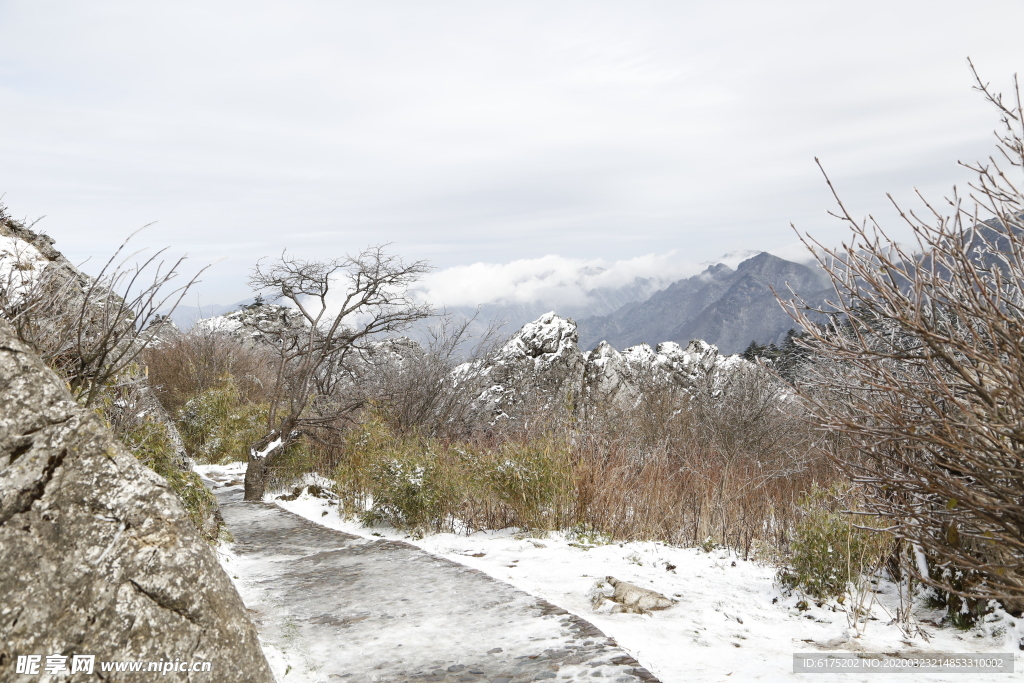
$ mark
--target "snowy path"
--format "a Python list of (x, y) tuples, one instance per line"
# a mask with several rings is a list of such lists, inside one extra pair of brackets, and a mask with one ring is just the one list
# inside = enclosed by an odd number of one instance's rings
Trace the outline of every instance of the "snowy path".
[(499, 682), (606, 677), (625, 683), (657, 680), (591, 624), (551, 604), (491, 578), (481, 572), (431, 554), (401, 541), (367, 539), (320, 526), (269, 503), (242, 503), (242, 488), (236, 478), (211, 476), (227, 527), (236, 541), (225, 564), (252, 613), (273, 666), (283, 681), (486, 681)]

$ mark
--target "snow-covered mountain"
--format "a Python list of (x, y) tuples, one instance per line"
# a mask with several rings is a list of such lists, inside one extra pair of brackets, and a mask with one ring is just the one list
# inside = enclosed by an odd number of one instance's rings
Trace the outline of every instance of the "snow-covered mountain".
[[(811, 303), (820, 303), (829, 291), (826, 276), (816, 265), (790, 261), (768, 253), (751, 251), (726, 254), (714, 264), (699, 266), (682, 261), (678, 255), (650, 256), (607, 264), (552, 256), (503, 264), (477, 264), (450, 268), (427, 275), (411, 294), (462, 321), (472, 319), (469, 332), (480, 335), (498, 321), (507, 335), (550, 311), (578, 321), (581, 348), (592, 349), (603, 340), (620, 349), (643, 343), (653, 346), (669, 340), (683, 345), (700, 338), (730, 353), (742, 351), (753, 339), (761, 343), (780, 343), (795, 324), (777, 303), (773, 291), (786, 294), (790, 284)], [(188, 329), (201, 311), (197, 307), (179, 307), (172, 316), (181, 329)], [(430, 338), (429, 328), (436, 323), (428, 320), (412, 327), (409, 336), (422, 342)], [(229, 306), (207, 306), (202, 311), (219, 316), (249, 304), (252, 300)]]

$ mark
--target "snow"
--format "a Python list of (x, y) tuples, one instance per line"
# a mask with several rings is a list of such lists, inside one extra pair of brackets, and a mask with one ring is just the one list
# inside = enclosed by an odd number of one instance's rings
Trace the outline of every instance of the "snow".
[[(1015, 643), (1024, 636), (1024, 623), (997, 609), (983, 625), (966, 632), (936, 625), (942, 614), (918, 607), (917, 615), (931, 639), (907, 638), (885, 612), (895, 613), (896, 587), (880, 581), (871, 619), (859, 637), (850, 628), (843, 607), (833, 602), (798, 610), (799, 595), (785, 595), (776, 584), (774, 566), (744, 560), (721, 548), (708, 553), (696, 548), (677, 548), (651, 542), (593, 544), (572, 539), (561, 533), (534, 538), (509, 530), (461, 535), (446, 533), (415, 539), (388, 527), (364, 528), (355, 520), (342, 519), (330, 502), (304, 494), (292, 502), (267, 499), (318, 524), (368, 538), (377, 536), (404, 540), (429, 552), (479, 570), (587, 619), (613, 638), (665, 683), (732, 680), (793, 681), (802, 679), (791, 671), (793, 653), (828, 651), (926, 653), (947, 652), (1015, 652), (1018, 672), (1022, 662)], [(656, 591), (677, 601), (670, 609), (645, 615), (597, 613), (592, 608), (588, 592), (607, 575)], [(886, 680), (925, 682), (962, 681), (962, 674), (887, 674)], [(878, 681), (873, 674), (815, 674), (819, 681)], [(1005, 680), (1005, 674), (972, 674), (971, 680)]]
[(13, 304), (17, 304), (32, 288), (48, 261), (36, 247), (18, 238), (0, 235), (0, 287), (6, 289), (9, 301)]
[(300, 330), (306, 326), (305, 320), (298, 310), (275, 304), (264, 304), (250, 306), (225, 314), (199, 320), (195, 324), (197, 329), (204, 332), (213, 332), (226, 334), (241, 339), (257, 340), (290, 330)]
[[(579, 357), (582, 361), (582, 355), (577, 346), (578, 335), (576, 323), (570, 319), (560, 317), (552, 311), (541, 316), (536, 320), (526, 324), (510, 338), (508, 342), (497, 351), (489, 366), (519, 365), (525, 361), (537, 372), (544, 372), (559, 360), (564, 361), (571, 357)], [(467, 373), (480, 367), (479, 361), (465, 364), (456, 369), (457, 373)], [(489, 372), (491, 368), (486, 368), (484, 374)]]
[(242, 326), (242, 321), (237, 317), (230, 317), (224, 315), (198, 320), (195, 325), (197, 329), (207, 332), (217, 332), (230, 333), (238, 331)]
[(251, 449), (251, 454), (253, 458), (260, 459), (264, 458), (282, 445), (282, 439), (279, 437), (272, 441), (261, 451), (256, 451), (255, 449)]
[[(264, 591), (255, 578), (265, 574), (265, 566), (269, 560), (236, 554), (229, 544), (222, 544), (216, 550), (221, 565), (233, 582), (247, 608), (251, 609), (265, 600)], [(286, 680), (290, 683), (320, 683), (321, 677), (317, 676), (300, 652), (288, 652), (266, 641), (261, 636), (261, 646), (275, 678), (279, 681)], [(240, 474), (244, 475), (244, 467)]]

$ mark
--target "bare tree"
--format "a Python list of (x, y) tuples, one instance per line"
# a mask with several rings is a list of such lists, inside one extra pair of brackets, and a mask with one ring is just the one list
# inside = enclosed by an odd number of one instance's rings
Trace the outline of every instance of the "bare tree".
[(477, 334), (471, 332), (478, 324), (477, 318), (440, 312), (433, 325), (426, 329), (422, 345), (411, 340), (386, 346), (380, 346), (368, 365), (363, 384), (364, 394), (373, 401), (379, 414), (397, 434), (417, 433), (442, 438), (464, 438), (477, 427), (478, 416), (471, 410), (481, 390), (480, 375), (486, 366), (479, 361), (490, 353), (499, 339), (500, 324), (494, 321)]
[(833, 281), (835, 296), (829, 307), (816, 310), (797, 298), (789, 302), (790, 311), (810, 334), (803, 342), (817, 358), (800, 389), (825, 431), (840, 435), (853, 446), (854, 456), (844, 455), (836, 439), (823, 440), (848, 474), (870, 491), (872, 511), (888, 519), (893, 532), (933, 559), (930, 570), (924, 561), (911, 567), (921, 581), (967, 598), (1019, 601), (1024, 595), (1024, 196), (1024, 123), (1019, 86), (1013, 104), (1007, 104), (974, 74), (978, 89), (999, 112), (1003, 128), (997, 131), (998, 153), (985, 163), (964, 166), (977, 173), (967, 202), (954, 193), (948, 201), (948, 214), (924, 200), (925, 213), (898, 210), (916, 240), (910, 247), (896, 243), (873, 219), (855, 221), (832, 188), (840, 209), (835, 215), (852, 228), (853, 240), (837, 249), (827, 249), (808, 236), (803, 237)]
[(339, 389), (353, 379), (353, 361), (369, 355), (375, 336), (401, 330), (432, 313), (429, 307), (410, 298), (407, 287), (430, 269), (424, 261), (408, 263), (386, 252), (383, 245), (366, 249), (358, 255), (328, 260), (303, 260), (285, 254), (269, 263), (258, 262), (249, 280), (254, 291), (268, 291), (274, 301), (284, 300), (302, 316), (300, 326), (278, 325), (261, 330), (276, 352), (275, 382), (267, 424), (268, 434), (250, 449), (245, 480), (245, 500), (260, 500), (264, 495), (267, 473), (286, 448), (305, 435), (314, 437), (319, 430), (332, 430), (340, 418), (361, 406), (362, 398), (346, 399)]

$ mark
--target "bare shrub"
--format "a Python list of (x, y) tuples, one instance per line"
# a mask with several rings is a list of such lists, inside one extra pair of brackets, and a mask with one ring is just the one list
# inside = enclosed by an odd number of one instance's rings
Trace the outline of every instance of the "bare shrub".
[(476, 318), (460, 318), (442, 313), (428, 329), (425, 347), (406, 339), (380, 342), (366, 355), (357, 387), (372, 405), (374, 414), (398, 434), (419, 434), (442, 438), (466, 438), (480, 427), (472, 410), (477, 395), (479, 366), (474, 363), (492, 351), (497, 335), (497, 325), (493, 324), (477, 335), (470, 334), (477, 325)]
[[(173, 309), (198, 278), (199, 273), (179, 287), (173, 285), (184, 258), (179, 259), (168, 268), (160, 258), (165, 250), (161, 250), (133, 264), (128, 263), (140, 253), (124, 254), (134, 233), (119, 246), (95, 278), (82, 275), (61, 257), (52, 262), (27, 260), (11, 255), (17, 261), (0, 284), (0, 314), (12, 324), (21, 339), (31, 345), (45, 362), (65, 378), (74, 396), (87, 406), (95, 400), (106, 385), (134, 361), (153, 339), (140, 333), (158, 316), (157, 310)], [(16, 233), (31, 239), (38, 237), (23, 226), (15, 225)]]
[(254, 291), (268, 291), (272, 300), (286, 300), (301, 316), (304, 326), (262, 330), (264, 339), (275, 354), (274, 377), (265, 436), (251, 445), (245, 479), (245, 500), (262, 500), (268, 469), (275, 467), (274, 461), (301, 439), (320, 439), (320, 433), (335, 431), (340, 419), (362, 406), (363, 396), (343, 393), (340, 389), (359, 379), (352, 372), (353, 362), (372, 353), (376, 336), (396, 332), (429, 315), (431, 309), (410, 299), (407, 287), (429, 269), (424, 262), (406, 263), (380, 246), (367, 249), (355, 256), (312, 262), (282, 254), (281, 258), (255, 266), (249, 281)]
[[(1024, 596), (1024, 389), (1021, 379), (1024, 356), (1024, 201), (1019, 177), (1024, 164), (1024, 120), (1018, 87), (1010, 105), (979, 80), (977, 87), (1000, 114), (1003, 129), (997, 131), (998, 157), (969, 167), (978, 174), (968, 203), (955, 194), (949, 200), (949, 215), (925, 200), (925, 215), (900, 211), (915, 240), (912, 248), (897, 243), (873, 220), (855, 221), (840, 200), (837, 216), (851, 228), (853, 238), (840, 249), (827, 249), (805, 237), (835, 285), (834, 310), (816, 310), (795, 299), (791, 312), (810, 334), (802, 341), (818, 359), (799, 388), (823, 430), (840, 434), (853, 446), (853, 454), (836, 450), (834, 439), (818, 442), (854, 480), (869, 490), (871, 510), (887, 519), (892, 532), (923, 551), (942, 571), (911, 565), (919, 580), (968, 598), (1009, 600), (1019, 610)], [(830, 314), (833, 323), (821, 325), (819, 316)]]
[(579, 516), (582, 523), (618, 538), (653, 539), (681, 545), (725, 545), (750, 555), (755, 545), (784, 549), (795, 521), (796, 502), (816, 483), (829, 484), (837, 475), (826, 459), (809, 457), (812, 431), (798, 412), (800, 407), (788, 397), (785, 386), (760, 368), (739, 366), (684, 391), (663, 386), (646, 387), (639, 401), (626, 408), (605, 407), (604, 411), (591, 411), (592, 419), (575, 427)]

